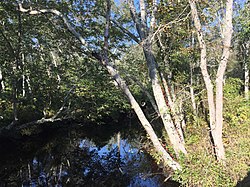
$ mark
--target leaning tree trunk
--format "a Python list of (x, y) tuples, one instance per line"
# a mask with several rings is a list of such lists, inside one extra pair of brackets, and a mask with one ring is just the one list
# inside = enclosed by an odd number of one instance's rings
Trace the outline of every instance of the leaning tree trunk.
[(181, 169), (179, 164), (172, 159), (171, 157), (163, 147), (160, 142), (151, 125), (148, 121), (139, 105), (133, 96), (125, 82), (122, 79), (111, 63), (109, 62), (108, 53), (108, 46), (109, 33), (110, 21), (111, 9), (110, 0), (107, 0), (107, 4), (106, 23), (104, 37), (104, 58), (103, 63), (106, 67), (108, 71), (114, 78), (118, 84), (120, 88), (121, 88), (128, 98), (131, 105), (140, 121), (150, 138), (158, 154), (162, 155), (163, 161), (164, 159), (165, 164), (169, 165), (173, 170)]
[[(177, 156), (179, 156), (180, 153), (187, 154), (185, 147), (183, 136), (184, 135), (180, 136), (171, 117), (170, 111), (165, 101), (164, 95), (160, 85), (159, 76), (158, 78), (157, 71), (155, 65), (154, 57), (151, 51), (148, 50), (152, 47), (148, 46), (144, 48), (144, 52), (148, 65), (149, 72), (152, 83), (153, 94), (157, 104), (159, 112), (165, 128), (169, 137), (170, 141), (173, 146), (174, 149)], [(181, 128), (178, 129), (181, 130)]]
[(129, 3), (131, 15), (136, 27), (136, 28), (141, 40), (144, 54), (146, 60), (152, 87), (154, 97), (163, 123), (169, 137), (171, 143), (177, 156), (181, 153), (187, 154), (184, 142), (179, 135), (175, 125), (173, 121), (169, 110), (165, 100), (163, 92), (161, 88), (159, 76), (157, 72), (156, 63), (155, 58), (152, 51), (152, 45), (151, 36), (155, 27), (156, 23), (155, 15), (157, 11), (157, 2), (158, 1), (154, 0), (153, 3), (152, 15), (150, 23), (150, 28), (147, 28), (146, 20), (147, 20), (144, 0), (140, 0), (140, 14), (141, 20), (137, 15), (135, 6), (133, 1), (129, 0)]
[[(173, 116), (175, 126), (179, 136), (182, 142), (182, 144), (185, 144), (183, 131), (182, 127), (181, 122), (185, 122), (181, 119), (181, 116), (183, 116), (183, 113), (180, 113), (180, 110), (178, 110), (178, 104), (176, 103), (176, 99), (174, 91), (169, 85), (170, 85), (170, 82), (169, 77), (167, 81), (159, 67), (157, 67), (158, 72), (164, 89), (163, 88), (164, 96), (166, 97), (168, 104), (167, 108), (168, 107), (170, 110), (172, 118)], [(166, 49), (163, 44), (161, 40), (160, 36), (156, 35), (158, 36), (158, 41), (161, 48), (165, 51)], [(164, 59), (165, 63), (169, 65), (168, 60), (167, 62), (166, 56)], [(169, 71), (165, 74), (170, 74), (171, 72)], [(169, 67), (168, 68), (169, 70)]]
[(181, 122), (185, 122), (182, 120), (182, 116), (184, 116), (180, 109), (178, 110), (177, 102), (176, 104), (171, 97), (171, 94), (169, 90), (170, 89), (166, 80), (162, 72), (159, 72), (164, 89), (168, 102), (168, 105), (171, 112), (171, 116), (173, 117), (175, 125), (177, 131), (181, 141), (184, 146), (185, 142), (184, 139), (183, 128), (181, 128), (185, 126), (186, 125), (182, 126), (182, 125)]

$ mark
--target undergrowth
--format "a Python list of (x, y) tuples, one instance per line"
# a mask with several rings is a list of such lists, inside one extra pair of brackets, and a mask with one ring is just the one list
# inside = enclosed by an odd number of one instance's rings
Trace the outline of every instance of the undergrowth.
[(179, 159), (183, 169), (177, 172), (173, 175), (173, 179), (178, 182), (183, 186), (192, 187), (232, 187), (240, 183), (250, 170), (250, 111), (249, 102), (245, 101), (242, 97), (238, 97), (233, 100), (229, 100), (225, 102), (224, 117), (231, 116), (224, 119), (223, 138), (226, 154), (226, 159), (225, 164), (218, 163), (214, 157), (212, 143), (210, 142), (209, 131), (206, 123), (202, 123), (198, 125), (193, 124), (188, 126), (185, 133), (186, 135), (186, 145), (188, 152), (188, 156)]

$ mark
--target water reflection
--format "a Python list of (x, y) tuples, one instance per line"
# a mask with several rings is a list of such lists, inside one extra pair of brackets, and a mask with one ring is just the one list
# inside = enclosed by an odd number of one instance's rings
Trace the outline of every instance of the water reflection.
[(49, 131), (38, 137), (27, 138), (21, 141), (5, 141), (0, 144), (1, 157), (0, 174), (0, 186), (35, 186), (55, 186), (59, 187), (64, 186), (142, 186), (148, 187), (161, 186), (173, 186), (163, 182), (164, 178), (160, 171), (158, 170), (156, 165), (148, 155), (141, 150), (142, 142), (144, 135), (142, 130), (138, 128), (131, 128), (125, 127), (126, 131), (119, 127), (112, 128), (110, 127), (95, 128), (91, 127), (64, 129)]

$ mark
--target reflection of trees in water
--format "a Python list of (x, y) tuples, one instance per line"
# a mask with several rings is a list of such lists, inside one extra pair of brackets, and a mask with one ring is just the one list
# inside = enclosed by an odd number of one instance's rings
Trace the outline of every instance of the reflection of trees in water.
[(128, 177), (121, 172), (119, 168), (125, 164), (122, 162), (118, 163), (118, 153), (116, 148), (112, 150), (106, 154), (102, 155), (99, 155), (97, 150), (90, 151), (86, 148), (82, 149), (78, 148), (68, 155), (71, 161), (71, 165), (68, 169), (71, 184), (92, 185), (116, 186), (125, 185), (129, 182)]
[[(40, 137), (36, 140), (25, 142), (24, 144), (12, 145), (21, 148), (11, 153), (17, 155), (9, 160), (3, 159), (7, 162), (0, 166), (0, 186), (20, 186), (20, 183), (27, 186), (31, 184), (45, 186), (100, 186), (128, 186), (131, 182), (138, 183), (138, 179), (139, 173), (151, 173), (151, 163), (147, 156), (140, 151), (140, 142), (142, 141), (144, 132), (136, 128), (125, 128), (126, 130), (117, 134), (119, 128), (115, 127), (114, 129), (110, 128), (88, 131), (88, 128), (82, 130), (78, 129), (66, 129), (58, 131), (54, 133), (50, 132), (50, 136)], [(92, 140), (87, 139), (84, 137), (88, 137)], [(99, 136), (103, 133), (103, 137)]]

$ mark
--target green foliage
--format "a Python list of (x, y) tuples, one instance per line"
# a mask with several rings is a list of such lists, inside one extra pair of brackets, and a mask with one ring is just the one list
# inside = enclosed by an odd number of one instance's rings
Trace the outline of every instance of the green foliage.
[(228, 124), (232, 125), (237, 126), (241, 124), (246, 123), (250, 118), (250, 114), (249, 110), (250, 106), (250, 102), (245, 100), (242, 96), (238, 96), (232, 100), (226, 102), (227, 104), (225, 107), (224, 114), (225, 120)]
[(202, 186), (206, 187), (215, 186), (222, 187), (226, 186), (231, 187), (236, 186), (237, 182), (238, 182), (244, 178), (249, 170), (250, 143), (249, 136), (250, 132), (249, 128), (250, 122), (249, 120), (243, 124), (236, 126), (226, 125), (224, 128), (223, 139), (225, 143), (226, 155), (226, 161), (225, 165), (218, 163), (213, 155), (213, 152), (209, 136), (209, 130), (206, 126), (206, 122), (199, 126), (188, 126), (187, 131), (186, 143), (188, 152), (189, 152), (188, 156), (179, 158), (179, 162), (181, 163), (183, 169), (182, 171), (178, 171), (174, 174), (173, 179), (179, 182), (184, 186)]
[[(13, 97), (14, 87), (16, 87), (17, 93), (16, 95), (18, 116), (20, 123), (31, 121), (38, 118), (44, 117), (49, 118), (56, 114), (59, 109), (64, 105), (64, 110), (60, 117), (71, 117), (75, 118), (79, 117), (85, 120), (96, 121), (108, 116), (112, 117), (115, 119), (119, 117), (119, 113), (125, 111), (129, 108), (128, 103), (118, 88), (113, 83), (106, 70), (98, 63), (82, 53), (84, 50), (72, 34), (68, 31), (60, 18), (56, 18), (53, 14), (49, 14), (38, 16), (30, 16), (24, 13), (21, 14), (21, 23), (19, 20), (16, 5), (9, 1), (3, 0), (0, 4), (1, 25), (0, 42), (5, 45), (0, 45), (1, 67), (4, 83), (6, 87), (1, 93), (1, 101), (0, 112), (3, 117), (0, 121), (0, 123), (7, 125), (9, 121), (13, 120)], [(59, 2), (47, 1), (45, 2), (40, 0), (27, 3), (23, 3), (24, 8), (28, 8), (41, 9), (46, 8), (55, 9), (61, 11), (66, 17), (70, 18), (70, 23), (90, 43), (92, 49), (100, 51), (103, 44), (100, 38), (103, 36), (104, 26), (105, 3), (99, 0), (90, 2), (86, 1), (85, 2), (73, 3), (73, 1), (57, 1)], [(124, 48), (125, 46), (120, 41), (124, 35), (115, 26), (111, 30), (112, 35), (110, 48)], [(22, 59), (21, 66), (18, 60), (22, 55)], [(10, 44), (13, 48), (14, 52), (10, 49)], [(16, 34), (21, 30), (21, 35)], [(45, 116), (41, 116), (44, 112)]]
[(240, 95), (241, 93), (241, 89), (243, 84), (241, 80), (237, 78), (228, 78), (224, 87), (225, 104), (224, 111), (224, 118), (227, 123), (234, 126), (238, 126), (238, 125), (246, 123), (250, 117), (250, 113), (249, 110), (250, 106), (250, 102), (246, 100)]
[(215, 161), (214, 157), (210, 155), (208, 155), (204, 152), (197, 152), (194, 154), (192, 153), (187, 157), (185, 159), (181, 160), (181, 162), (183, 166), (183, 170), (181, 171), (176, 172), (173, 178), (175, 180), (179, 182), (184, 186), (202, 186), (207, 187), (214, 186), (219, 187), (230, 186), (234, 186), (233, 182), (228, 175), (228, 173), (226, 169), (222, 165)]
[(243, 83), (241, 79), (237, 78), (233, 78), (229, 77), (230, 78), (226, 79), (226, 84), (224, 86), (224, 95), (225, 99), (231, 99), (236, 97), (240, 95), (241, 90)]
[[(90, 51), (102, 53), (104, 27), (106, 10), (104, 1), (100, 0), (88, 1), (74, 1), (70, 0), (46, 1), (41, 0), (31, 1), (25, 1), (24, 8), (37, 9), (49, 8), (58, 10), (67, 18), (76, 31), (80, 33), (89, 45), (87, 50), (67, 29), (62, 20), (52, 14), (33, 16), (18, 13), (16, 5), (13, 1), (2, 0), (0, 4), (0, 44), (0, 61), (3, 78), (6, 88), (1, 92), (0, 105), (0, 113), (2, 117), (0, 123), (6, 125), (13, 120), (13, 103), (16, 98), (19, 121), (23, 123), (38, 119), (42, 117), (53, 117), (63, 105), (64, 109), (60, 117), (71, 117), (98, 123), (103, 119), (107, 117), (115, 119), (119, 118), (119, 114), (131, 108), (121, 92), (115, 85), (113, 80), (99, 62), (91, 58)], [(168, 79), (173, 91), (176, 95), (176, 101), (183, 97), (185, 116), (189, 123), (200, 120), (200, 124), (192, 124), (187, 127), (185, 139), (189, 154), (186, 158), (180, 159), (184, 170), (175, 174), (174, 178), (185, 186), (230, 186), (235, 185), (237, 180), (244, 176), (249, 162), (249, 140), (244, 135), (248, 131), (250, 115), (249, 111), (250, 103), (241, 97), (242, 80), (238, 78), (228, 78), (224, 87), (225, 105), (224, 118), (228, 125), (223, 135), (226, 141), (228, 161), (226, 167), (215, 162), (209, 140), (208, 129), (201, 120), (206, 117), (202, 114), (195, 121), (191, 108), (189, 92), (191, 73), (196, 95), (202, 91), (200, 73), (197, 67), (199, 47), (193, 36), (192, 23), (189, 14), (188, 2), (170, 1), (160, 1), (156, 15), (157, 23), (153, 44), (153, 50), (155, 59), (159, 68)], [(150, 93), (151, 91), (151, 84), (149, 79), (147, 66), (142, 47), (143, 42), (138, 45), (126, 34), (121, 30), (125, 29), (139, 38), (135, 31), (135, 26), (129, 12), (128, 6), (125, 1), (119, 4), (113, 1), (112, 18), (124, 29), (120, 29), (112, 20), (110, 29), (109, 50), (109, 57), (115, 64), (121, 75), (125, 79), (138, 100), (148, 101), (145, 97), (141, 88), (130, 77), (136, 77)], [(208, 8), (207, 2), (202, 2), (199, 7), (201, 21), (206, 23), (205, 36), (208, 46), (208, 53), (209, 71), (214, 78), (216, 68), (209, 68), (218, 65), (218, 54), (221, 50), (221, 42), (218, 36), (220, 29), (213, 24), (218, 22), (216, 15), (222, 10), (221, 3), (213, 2), (214, 9)], [(242, 34), (238, 35), (242, 41), (249, 41), (249, 20), (240, 18)], [(162, 155), (150, 151), (159, 164)], [(175, 153), (166, 137), (167, 149), (170, 153)], [(36, 130), (35, 129), (26, 129), (21, 133), (29, 135)], [(151, 1), (147, 1), (148, 13), (152, 10), (153, 6)], [(202, 92), (201, 97), (197, 98), (197, 103), (204, 103)], [(230, 137), (236, 138), (233, 143)], [(206, 109), (207, 102), (202, 106)], [(247, 14), (246, 7), (243, 14)], [(232, 62), (238, 64), (238, 60)]]

